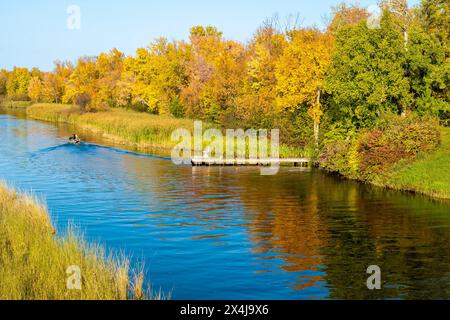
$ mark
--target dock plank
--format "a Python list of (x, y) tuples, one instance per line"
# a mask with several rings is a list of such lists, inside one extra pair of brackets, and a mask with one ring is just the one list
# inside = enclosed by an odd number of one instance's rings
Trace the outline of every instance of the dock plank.
[(278, 164), (281, 166), (285, 166), (289, 165), (294, 166), (308, 166), (311, 161), (309, 158), (289, 158), (275, 159), (271, 158), (263, 159), (227, 159), (196, 157), (191, 159), (192, 166), (268, 166), (274, 164)]

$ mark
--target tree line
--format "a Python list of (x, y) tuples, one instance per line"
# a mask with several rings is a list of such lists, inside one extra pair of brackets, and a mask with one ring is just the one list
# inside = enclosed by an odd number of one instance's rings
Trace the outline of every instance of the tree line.
[(269, 19), (256, 31), (251, 41), (245, 44), (225, 38), (215, 26), (196, 26), (191, 29), (189, 41), (170, 41), (161, 37), (145, 48), (139, 48), (134, 55), (128, 56), (116, 49), (91, 57), (80, 57), (75, 65), (69, 62), (56, 62), (53, 72), (44, 72), (37, 69), (16, 68), (10, 71), (0, 70), (0, 95), (6, 95), (13, 100), (29, 100), (37, 102), (78, 104), (85, 113), (120, 107), (156, 114), (201, 119), (229, 128), (280, 128), (283, 142), (295, 146), (303, 146), (319, 142), (324, 132), (346, 132), (353, 129), (370, 127), (383, 112), (403, 114), (410, 112), (439, 117), (443, 124), (449, 125), (450, 111), (450, 94), (448, 88), (450, 80), (449, 40), (450, 30), (450, 3), (446, 0), (423, 0), (417, 7), (409, 7), (406, 0), (380, 0), (382, 13), (379, 23), (374, 27), (370, 22), (370, 13), (360, 6), (342, 4), (332, 9), (332, 17), (326, 29), (305, 28), (295, 25), (281, 27), (278, 19)]

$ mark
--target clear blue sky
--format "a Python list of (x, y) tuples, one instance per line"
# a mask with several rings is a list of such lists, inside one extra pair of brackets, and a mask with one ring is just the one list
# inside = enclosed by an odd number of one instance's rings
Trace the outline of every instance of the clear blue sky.
[[(15, 66), (38, 67), (44, 70), (53, 70), (53, 63), (56, 59), (75, 61), (77, 57), (85, 55), (96, 55), (100, 52), (109, 50), (115, 47), (127, 54), (133, 54), (138, 47), (147, 46), (153, 39), (162, 36), (172, 39), (186, 39), (191, 25), (213, 25), (219, 28), (227, 38), (243, 41), (249, 40), (259, 25), (267, 18), (277, 13), (281, 18), (298, 13), (302, 18), (304, 26), (323, 26), (323, 17), (329, 15), (331, 7), (343, 1), (340, 0), (157, 0), (40, 0), (36, 1), (22, 0), (0, 0), (0, 68), (10, 69)], [(67, 26), (68, 15), (66, 11), (70, 5), (77, 5), (81, 10), (81, 30), (70, 30)], [(365, 7), (376, 4), (378, 0), (362, 0), (358, 2)], [(410, 0), (410, 4), (416, 4), (420, 0)]]

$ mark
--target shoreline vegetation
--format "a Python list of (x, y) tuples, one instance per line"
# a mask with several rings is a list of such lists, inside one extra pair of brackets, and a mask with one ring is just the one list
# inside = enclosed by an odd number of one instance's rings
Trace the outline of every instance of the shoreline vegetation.
[[(29, 117), (38, 120), (71, 124), (98, 134), (110, 141), (131, 147), (136, 147), (143, 150), (151, 148), (157, 148), (169, 150), (173, 149), (178, 143), (177, 141), (172, 141), (171, 136), (174, 131), (178, 129), (186, 129), (193, 133), (194, 127), (194, 120), (190, 119), (179, 119), (167, 116), (154, 115), (120, 108), (115, 108), (92, 113), (82, 113), (80, 108), (75, 105), (53, 104), (43, 104), (39, 103), (26, 108), (26, 112)], [(280, 145), (280, 157), (284, 158), (297, 157), (312, 157), (312, 150), (301, 148), (291, 147), (284, 145)], [(203, 130), (219, 127), (212, 124), (203, 122)], [(204, 148), (208, 144), (205, 140)]]
[[(369, 177), (358, 176), (355, 172), (351, 173), (336, 167), (346, 156), (341, 152), (336, 154), (341, 158), (332, 158), (333, 168), (328, 167), (323, 161), (323, 153), (318, 157), (318, 166), (330, 172), (338, 173), (344, 177), (379, 186), (401, 191), (406, 191), (424, 195), (439, 199), (450, 199), (450, 169), (448, 165), (450, 161), (450, 128), (439, 127), (437, 123), (424, 121), (427, 131), (420, 127), (415, 127), (417, 120), (411, 120), (405, 119), (403, 125), (396, 124), (400, 130), (412, 132), (412, 137), (402, 136), (402, 143), (417, 139), (416, 132), (420, 132), (423, 136), (432, 135), (430, 147), (424, 143), (419, 145), (407, 146), (411, 149), (418, 149), (408, 157), (401, 153), (399, 160), (393, 157), (393, 165)], [(136, 145), (156, 147), (171, 148), (175, 145), (170, 139), (172, 131), (181, 127), (190, 129), (194, 121), (185, 119), (175, 119), (120, 109), (113, 109), (109, 111), (82, 114), (77, 106), (69, 105), (45, 104), (36, 104), (27, 108), (27, 115), (31, 118), (51, 122), (59, 122), (77, 125), (99, 133), (114, 141), (130, 145)], [(399, 150), (402, 146), (396, 146), (394, 142), (389, 141), (395, 150)], [(370, 145), (371, 150), (375, 153), (381, 151)], [(354, 163), (346, 166), (353, 166), (354, 171), (358, 170)], [(396, 117), (391, 117), (390, 121), (399, 121)], [(392, 123), (388, 123), (387, 128), (395, 127)], [(281, 156), (288, 154), (284, 148), (285, 152), (280, 152)], [(388, 150), (379, 156), (387, 156)], [(329, 145), (336, 146), (339, 142), (334, 142)], [(350, 156), (356, 156), (352, 152), (350, 147)], [(352, 162), (351, 159), (344, 162)]]
[(31, 101), (17, 101), (0, 99), (0, 107), (3, 107), (9, 109), (26, 109), (33, 104), (32, 103)]
[[(109, 255), (107, 257), (103, 248), (97, 245), (88, 244), (70, 228), (64, 238), (55, 235), (55, 231), (46, 208), (32, 196), (18, 193), (10, 188), (4, 183), (0, 181), (0, 300), (109, 300), (148, 299), (151, 295), (143, 290), (143, 273), (130, 271), (130, 263), (126, 258)], [(69, 290), (68, 282), (73, 283), (71, 279), (72, 271), (67, 271), (75, 266), (79, 266), (81, 273), (81, 290)]]

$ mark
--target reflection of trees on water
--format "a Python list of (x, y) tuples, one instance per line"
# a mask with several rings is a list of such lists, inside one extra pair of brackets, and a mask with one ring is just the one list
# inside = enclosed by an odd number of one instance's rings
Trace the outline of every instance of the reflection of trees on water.
[[(181, 214), (186, 223), (205, 226), (209, 230), (245, 226), (253, 246), (252, 252), (261, 259), (261, 269), (272, 259), (284, 261), (279, 266), (283, 271), (298, 273), (298, 281), (291, 286), (297, 291), (325, 282), (332, 298), (342, 299), (391, 298), (448, 298), (450, 283), (450, 232), (448, 226), (450, 217), (444, 214), (448, 209), (448, 204), (440, 204), (414, 196), (369, 187), (318, 173), (313, 174), (283, 171), (277, 176), (261, 177), (258, 171), (235, 168), (199, 168), (173, 167), (165, 163), (148, 169), (148, 162), (127, 158), (127, 169), (138, 177), (147, 181), (142, 183), (143, 189), (149, 179), (153, 187), (159, 189), (159, 193), (151, 195), (151, 202), (156, 198), (173, 203), (177, 210), (165, 212), (175, 220), (179, 219)], [(371, 291), (366, 288), (367, 268), (371, 265), (378, 265), (382, 268), (383, 291)], [(305, 280), (304, 270), (312, 271)]]
[[(327, 282), (331, 298), (349, 298), (354, 299), (377, 298), (442, 298), (449, 297), (450, 279), (450, 233), (448, 227), (449, 217), (442, 214), (448, 211), (448, 204), (440, 204), (413, 196), (370, 187), (326, 176), (322, 174), (318, 174), (305, 177), (296, 175), (273, 177), (268, 188), (260, 188), (260, 199), (270, 198), (270, 201), (253, 202), (245, 208), (255, 212), (255, 217), (259, 217), (257, 212), (271, 212), (272, 218), (263, 217), (250, 231), (261, 247), (260, 251), (270, 251), (277, 250), (288, 263), (288, 267), (282, 267), (287, 271), (311, 270), (320, 265), (324, 266), (325, 275), (323, 280)], [(382, 267), (384, 286), (382, 291), (369, 291), (366, 286), (367, 274), (367, 267), (374, 264)], [(251, 194), (243, 192), (241, 196), (242, 201), (252, 200)]]

